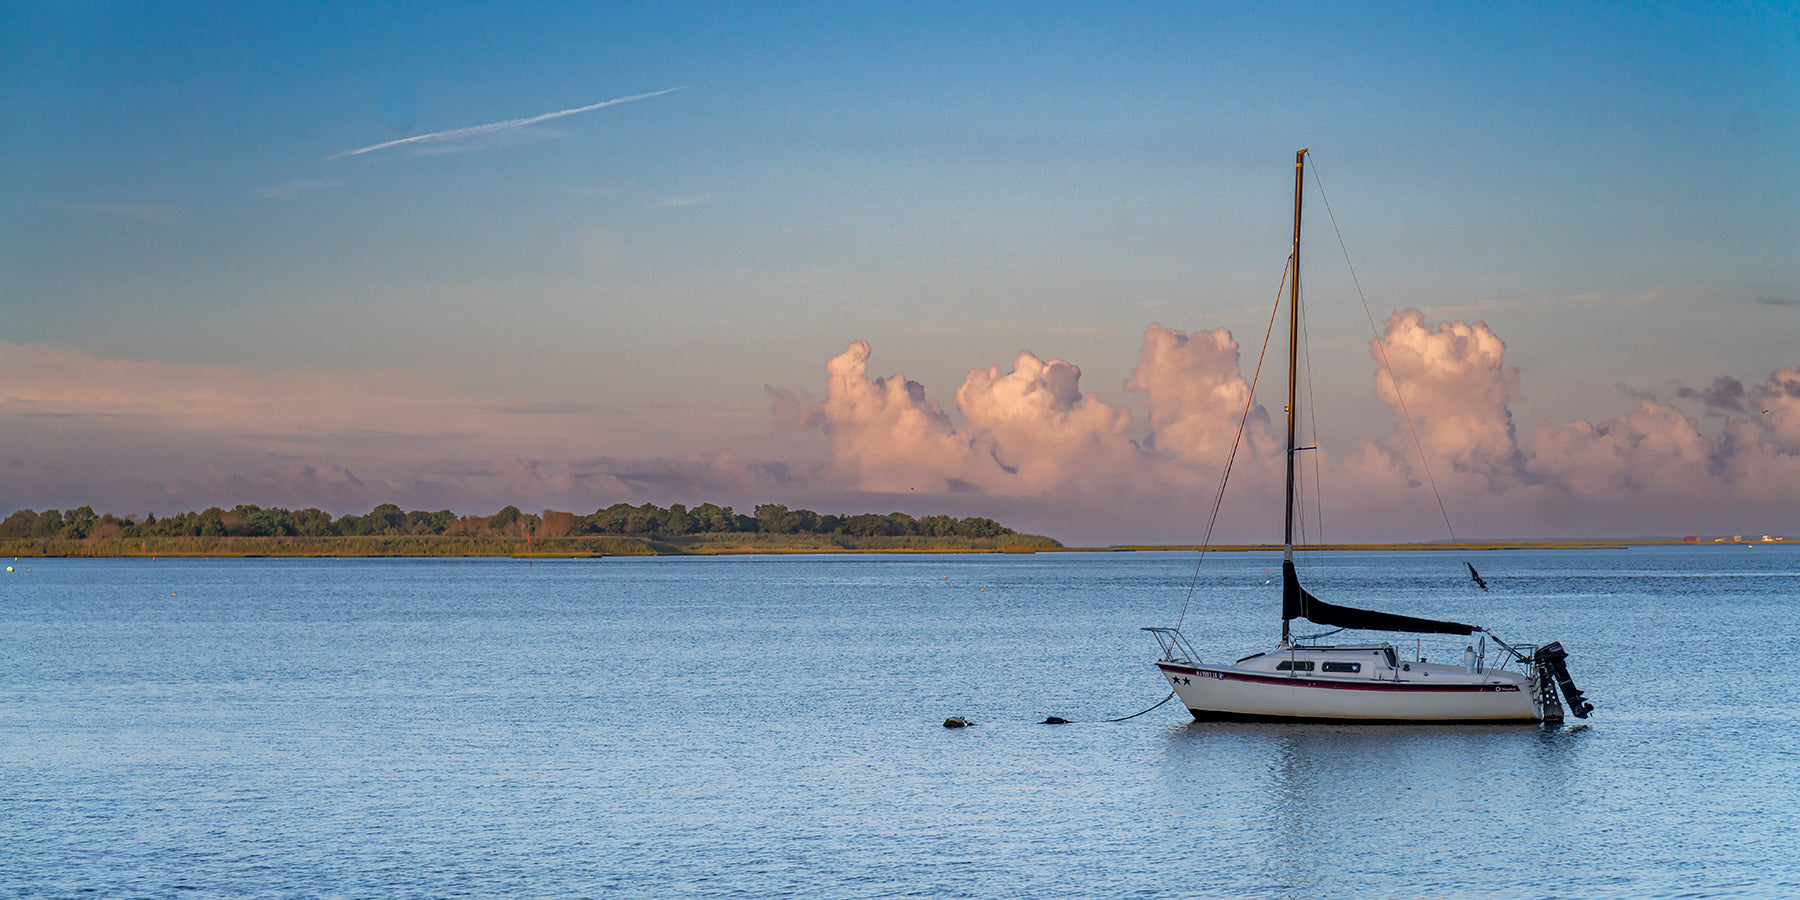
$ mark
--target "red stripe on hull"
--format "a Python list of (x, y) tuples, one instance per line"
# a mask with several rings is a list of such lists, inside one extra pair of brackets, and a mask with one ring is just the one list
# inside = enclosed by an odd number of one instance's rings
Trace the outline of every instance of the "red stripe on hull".
[(1159, 663), (1159, 668), (1164, 672), (1237, 681), (1327, 689), (1398, 692), (1453, 693), (1516, 692), (1521, 689), (1515, 684), (1507, 683), (1473, 684), (1428, 684), (1416, 682), (1370, 681), (1344, 681), (1284, 676), (1263, 675), (1240, 672), (1175, 666)]
[(1452, 725), (1499, 725), (1536, 724), (1542, 720), (1532, 716), (1497, 718), (1438, 719), (1425, 720), (1414, 718), (1361, 718), (1241, 713), (1209, 710), (1189, 709), (1195, 721), (1202, 722), (1277, 724), (1312, 724), (1390, 726), (1394, 725), (1429, 726)]

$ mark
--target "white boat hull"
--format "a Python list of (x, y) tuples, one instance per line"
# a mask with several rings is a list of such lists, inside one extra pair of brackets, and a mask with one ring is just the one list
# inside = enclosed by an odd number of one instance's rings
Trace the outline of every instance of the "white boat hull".
[(1403, 677), (1398, 671), (1393, 678), (1335, 678), (1261, 671), (1233, 666), (1212, 666), (1163, 661), (1157, 663), (1175, 692), (1197, 721), (1312, 721), (1383, 722), (1537, 722), (1546, 718), (1534, 680), (1516, 673), (1501, 671), (1473, 674), (1448, 666), (1420, 666)]

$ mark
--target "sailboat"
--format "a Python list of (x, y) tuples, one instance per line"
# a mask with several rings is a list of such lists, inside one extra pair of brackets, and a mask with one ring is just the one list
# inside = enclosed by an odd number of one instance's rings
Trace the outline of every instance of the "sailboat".
[[(1322, 601), (1301, 585), (1295, 568), (1296, 454), (1308, 448), (1297, 447), (1300, 237), (1306, 149), (1296, 153), (1294, 223), (1289, 292), (1288, 389), (1286, 415), (1286, 478), (1282, 575), (1282, 633), (1278, 646), (1228, 663), (1205, 663), (1178, 627), (1144, 628), (1155, 636), (1162, 652), (1155, 665), (1197, 721), (1322, 721), (1364, 723), (1560, 722), (1565, 718), (1563, 699), (1576, 717), (1586, 718), (1594, 708), (1571, 680), (1560, 641), (1539, 646), (1510, 644), (1480, 626), (1361, 609)], [(1390, 642), (1328, 644), (1290, 634), (1290, 621), (1300, 618), (1327, 628), (1480, 637), (1480, 649), (1468, 644), (1460, 665), (1405, 659)], [(1500, 650), (1491, 665), (1486, 649), (1490, 636)]]

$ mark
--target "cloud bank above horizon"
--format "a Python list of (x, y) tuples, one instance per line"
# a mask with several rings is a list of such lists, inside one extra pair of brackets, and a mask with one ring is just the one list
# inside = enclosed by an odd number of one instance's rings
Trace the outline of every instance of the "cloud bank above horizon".
[[(1384, 344), (1394, 379), (1381, 375), (1373, 386), (1394, 415), (1394, 429), (1385, 439), (1342, 450), (1323, 443), (1316, 459), (1304, 461), (1324, 487), (1321, 501), (1327, 533), (1343, 539), (1408, 532), (1393, 513), (1403, 508), (1423, 512), (1411, 535), (1440, 538), (1426, 483), (1434, 481), (1464, 533), (1533, 536), (1676, 534), (1794, 524), (1790, 510), (1800, 507), (1800, 365), (1787, 365), (1750, 390), (1723, 376), (1708, 393), (1675, 386), (1676, 397), (1702, 400), (1724, 422), (1711, 437), (1672, 403), (1643, 396), (1636, 409), (1605, 419), (1540, 424), (1527, 440), (1518, 435), (1510, 405), (1520, 396), (1520, 371), (1505, 363), (1506, 344), (1481, 321), (1428, 324), (1420, 310), (1406, 308), (1388, 317), (1381, 340), (1368, 344), (1375, 363)], [(1191, 497), (1210, 488), (1224, 465), (1250, 393), (1237, 344), (1224, 329), (1186, 334), (1153, 323), (1146, 329), (1139, 363), (1125, 389), (1141, 395), (1149, 426), (1139, 439), (1130, 436), (1131, 413), (1079, 390), (1077, 366), (1024, 353), (1004, 376), (997, 368), (972, 370), (955, 396), (963, 427), (903, 375), (868, 376), (869, 345), (859, 341), (830, 361), (826, 399), (806, 406), (779, 392), (775, 403), (796, 426), (819, 429), (829, 440), (835, 466), (866, 488), (884, 491), (961, 492), (1121, 503), (1142, 509), (1176, 494)], [(1231, 487), (1278, 511), (1282, 437), (1267, 410), (1251, 407)], [(1756, 411), (1734, 415), (1719, 395), (1748, 397)], [(1408, 415), (1422, 445), (1424, 460), (1407, 435)]]
[[(823, 399), (765, 386), (784, 451), (754, 459), (726, 448), (742, 443), (723, 433), (686, 455), (630, 458), (604, 453), (604, 435), (624, 412), (576, 402), (479, 403), (425, 380), (312, 372), (257, 374), (222, 367), (111, 359), (56, 345), (5, 345), (0, 356), (0, 428), (41, 438), (16, 440), (0, 470), (0, 507), (91, 505), (111, 511), (253, 503), (358, 511), (380, 502), (472, 512), (507, 504), (583, 511), (616, 502), (716, 502), (984, 514), (1076, 543), (1195, 542), (1242, 423), (1220, 538), (1267, 540), (1278, 529), (1282, 428), (1262, 400), (1286, 389), (1266, 372), (1253, 397), (1241, 346), (1226, 328), (1185, 332), (1151, 323), (1119, 404), (1082, 389), (1079, 365), (1021, 351), (1010, 364), (971, 369), (954, 393), (954, 414), (902, 373), (871, 375), (872, 346), (859, 339), (827, 362)], [(1751, 387), (1723, 374), (1704, 390), (1671, 383), (1664, 391), (1638, 392), (1636, 407), (1608, 417), (1542, 423), (1522, 438), (1513, 418), (1523, 373), (1506, 362), (1507, 345), (1482, 321), (1431, 322), (1410, 307), (1391, 314), (1367, 351), (1377, 373), (1383, 345), (1394, 379), (1380, 373), (1371, 386), (1393, 415), (1387, 436), (1344, 447), (1324, 438), (1303, 465), (1305, 481), (1319, 484), (1313, 539), (1445, 538), (1430, 486), (1438, 487), (1460, 536), (1570, 537), (1794, 530), (1800, 502), (1800, 365), (1785, 365)], [(1697, 403), (1706, 422), (1680, 410)]]

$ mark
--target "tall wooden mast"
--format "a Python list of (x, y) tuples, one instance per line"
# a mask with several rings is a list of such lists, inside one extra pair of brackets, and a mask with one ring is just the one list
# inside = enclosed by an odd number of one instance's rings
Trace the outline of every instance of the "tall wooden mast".
[[(1286, 413), (1286, 463), (1284, 537), (1284, 573), (1291, 570), (1293, 560), (1296, 499), (1295, 482), (1298, 406), (1297, 382), (1301, 227), (1304, 163), (1307, 150), (1302, 148), (1296, 155), (1293, 235), (1292, 239), (1288, 363), (1288, 393)], [(1282, 625), (1282, 645), (1289, 643), (1289, 620), (1284, 617)]]

